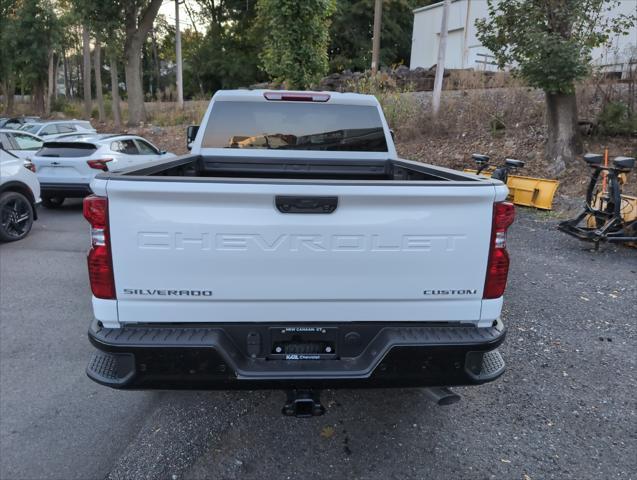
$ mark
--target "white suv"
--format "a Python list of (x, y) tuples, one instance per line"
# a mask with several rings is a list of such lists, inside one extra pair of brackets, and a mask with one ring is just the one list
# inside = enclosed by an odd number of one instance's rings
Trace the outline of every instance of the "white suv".
[(23, 160), (0, 148), (0, 241), (13, 241), (23, 239), (30, 231), (34, 220), (37, 218), (36, 207), (40, 200), (40, 187), (35, 174), (26, 168)]
[(46, 141), (43, 146), (32, 158), (42, 190), (42, 202), (45, 207), (52, 208), (59, 206), (69, 197), (84, 197), (92, 193), (89, 184), (96, 175), (103, 171), (115, 171), (157, 160), (174, 157), (174, 154), (161, 151), (151, 143), (141, 137), (130, 135), (102, 134), (66, 135), (52, 141)]

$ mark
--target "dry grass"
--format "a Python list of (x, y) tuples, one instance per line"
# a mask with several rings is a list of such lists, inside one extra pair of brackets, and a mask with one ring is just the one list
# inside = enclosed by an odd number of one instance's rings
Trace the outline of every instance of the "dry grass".
[(444, 79), (443, 86), (443, 90), (471, 90), (493, 88), (515, 88), (524, 86), (524, 82), (507, 72), (486, 72), (475, 70), (449, 70), (449, 75)]
[[(145, 106), (147, 114), (146, 124), (161, 126), (172, 126), (198, 124), (201, 120), (209, 102), (197, 100), (185, 102), (184, 109), (179, 109), (176, 102), (146, 102)], [(69, 101), (60, 101), (58, 110), (52, 112), (50, 118), (83, 118), (83, 104), (79, 99)], [(33, 111), (30, 104), (17, 102), (14, 109), (14, 115), (32, 115)], [(111, 103), (106, 100), (105, 105), (106, 118), (104, 123), (108, 124), (113, 121)], [(128, 121), (128, 102), (120, 102), (123, 124)], [(92, 112), (92, 121), (97, 124), (97, 108), (95, 105)]]
[(180, 109), (175, 102), (149, 102), (145, 104), (148, 118), (146, 123), (159, 126), (173, 126), (182, 125), (199, 124), (205, 112), (209, 102), (207, 101), (189, 101), (185, 102), (184, 109)]

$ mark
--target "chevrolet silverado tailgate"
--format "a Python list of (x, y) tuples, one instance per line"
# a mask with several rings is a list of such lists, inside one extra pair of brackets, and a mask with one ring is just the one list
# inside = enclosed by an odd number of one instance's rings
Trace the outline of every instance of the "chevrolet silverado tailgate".
[(125, 181), (109, 181), (107, 186), (113, 263), (119, 322), (294, 322), (345, 321), (479, 321), (491, 231), (490, 224), (495, 193), (493, 184), (460, 182), (397, 184), (373, 182), (181, 181), (146, 181), (133, 179)]

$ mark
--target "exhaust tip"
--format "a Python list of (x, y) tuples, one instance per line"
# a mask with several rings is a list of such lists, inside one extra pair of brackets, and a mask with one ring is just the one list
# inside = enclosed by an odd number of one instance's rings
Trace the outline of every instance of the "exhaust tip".
[(426, 394), (427, 398), (439, 406), (446, 406), (454, 404), (461, 400), (461, 396), (457, 394), (450, 389), (446, 387), (431, 387), (423, 389), (425, 394)]
[(453, 392), (450, 392), (452, 393), (443, 397), (438, 400), (437, 404), (440, 406), (446, 406), (451, 405), (457, 403), (461, 400), (461, 397), (457, 394)]

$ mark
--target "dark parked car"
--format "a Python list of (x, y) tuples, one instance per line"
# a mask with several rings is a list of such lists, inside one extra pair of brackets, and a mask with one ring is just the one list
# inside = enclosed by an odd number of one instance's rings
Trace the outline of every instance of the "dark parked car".
[(34, 122), (40, 120), (40, 118), (36, 116), (23, 116), (21, 117), (0, 117), (0, 128), (9, 129), (18, 129), (23, 125), (27, 123)]

